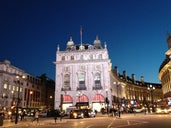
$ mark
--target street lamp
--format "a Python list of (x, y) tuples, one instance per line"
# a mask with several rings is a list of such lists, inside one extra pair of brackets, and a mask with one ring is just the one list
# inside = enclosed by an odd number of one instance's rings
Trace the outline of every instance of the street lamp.
[(33, 92), (34, 91), (30, 91), (30, 107), (32, 107), (33, 101), (33, 94), (32, 96)]
[(154, 103), (153, 92), (155, 89), (155, 87), (154, 86), (150, 84), (147, 88), (150, 92), (151, 98), (152, 108), (152, 112), (154, 112)]
[(80, 91), (76, 94), (78, 97), (79, 105), (78, 103), (79, 107), (79, 109), (81, 108), (80, 104), (81, 105), (80, 103), (81, 101), (80, 100), (80, 96), (81, 98), (82, 94)]
[(109, 112), (109, 104), (108, 93), (108, 89), (106, 89), (106, 99), (105, 99), (107, 110), (107, 115)]
[(24, 76), (16, 76), (17, 81), (18, 85), (18, 93), (17, 100), (16, 111), (15, 120), (15, 124), (19, 123), (18, 122), (18, 116), (19, 116), (18, 112), (20, 100), (19, 95), (20, 97), (20, 87), (21, 83), (20, 79), (24, 79), (26, 77)]
[(116, 85), (117, 95), (117, 101), (118, 111), (118, 115), (120, 118), (120, 111), (119, 98), (118, 89), (119, 91), (119, 86), (120, 82), (114, 82), (114, 85)]

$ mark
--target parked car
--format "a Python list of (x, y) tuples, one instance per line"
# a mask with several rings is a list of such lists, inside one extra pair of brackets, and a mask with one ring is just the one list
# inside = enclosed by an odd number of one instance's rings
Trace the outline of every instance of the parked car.
[(84, 114), (81, 110), (77, 109), (78, 110), (72, 110), (70, 113), (70, 118), (84, 118)]
[(48, 110), (43, 110), (45, 111), (41, 111), (39, 115), (41, 117), (47, 117), (48, 112), (46, 111)]

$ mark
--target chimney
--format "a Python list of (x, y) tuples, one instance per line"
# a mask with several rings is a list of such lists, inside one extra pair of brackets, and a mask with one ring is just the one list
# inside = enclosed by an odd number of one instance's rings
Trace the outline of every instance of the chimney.
[(123, 72), (123, 76), (124, 80), (127, 80), (126, 71), (124, 70)]
[(114, 73), (117, 77), (118, 75), (118, 67), (116, 65), (114, 68)]
[(132, 80), (134, 84), (135, 82), (135, 74), (132, 74)]
[(145, 77), (141, 76), (141, 81), (143, 85), (144, 83), (144, 78)]

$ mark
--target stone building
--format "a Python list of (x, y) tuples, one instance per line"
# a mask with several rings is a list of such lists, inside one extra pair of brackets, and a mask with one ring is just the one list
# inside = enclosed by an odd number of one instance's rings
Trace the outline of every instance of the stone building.
[[(41, 78), (33, 76), (22, 70), (12, 65), (10, 61), (6, 60), (2, 62), (0, 62), (0, 109), (5, 109), (3, 110), (9, 109), (13, 106), (15, 107), (17, 103), (17, 102), (19, 98), (19, 107), (24, 108), (39, 108), (42, 106), (43, 106), (47, 107), (45, 101), (47, 101), (49, 100), (45, 98), (48, 97), (46, 93), (46, 86), (47, 84), (43, 82)], [(51, 95), (53, 95), (54, 90), (54, 88), (53, 87), (53, 91), (51, 91)], [(53, 98), (55, 96), (51, 97)], [(22, 77), (25, 76), (24, 78)], [(48, 81), (47, 79), (46, 82)], [(54, 86), (54, 82), (53, 85)]]
[(171, 81), (171, 60), (170, 62), (171, 56), (171, 36), (168, 32), (167, 37), (167, 41), (168, 49), (165, 54), (166, 55), (165, 59), (160, 66), (159, 71), (159, 80), (160, 80), (162, 84), (162, 88), (164, 97), (165, 98), (171, 97), (171, 83), (170, 85)]
[(56, 54), (56, 62), (54, 62), (56, 65), (56, 78), (55, 101), (55, 109), (57, 109), (61, 108), (65, 111), (67, 107), (71, 106), (75, 106), (83, 108), (88, 107), (95, 109), (98, 111), (106, 105), (106, 101), (108, 106), (111, 106), (111, 102), (110, 82), (110, 78), (111, 64), (108, 52), (106, 43), (104, 44), (104, 48), (102, 47), (101, 42), (98, 38), (98, 35), (95, 40), (93, 45), (89, 44), (82, 44), (81, 40), (81, 44), (75, 45), (71, 37), (67, 44), (66, 50), (62, 51), (61, 52), (59, 46), (58, 46)]
[(137, 105), (142, 106), (146, 105), (148, 107), (152, 106), (159, 99), (163, 97), (161, 88), (161, 84), (145, 82), (142, 76), (141, 81), (137, 81), (133, 73), (131, 78), (126, 75), (126, 71), (123, 72), (123, 76), (119, 74), (116, 66), (112, 71), (111, 64), (112, 66), (109, 56), (106, 43), (105, 43), (103, 48), (100, 41), (97, 36), (93, 45), (87, 44), (83, 44), (75, 45), (71, 37), (67, 43), (66, 50), (60, 51), (59, 45), (57, 48), (56, 57), (56, 62), (54, 62), (56, 65), (56, 77), (55, 100), (55, 109), (60, 109), (65, 110), (69, 107), (75, 106), (79, 108), (91, 108), (95, 110), (99, 111), (103, 108), (122, 107), (120, 106), (127, 107), (134, 107)]

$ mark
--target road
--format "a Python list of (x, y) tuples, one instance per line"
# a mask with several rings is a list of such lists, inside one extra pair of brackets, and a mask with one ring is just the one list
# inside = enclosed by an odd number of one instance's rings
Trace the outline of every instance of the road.
[(171, 128), (171, 114), (145, 114), (147, 115), (141, 114), (124, 114), (120, 116), (122, 117), (121, 118), (111, 117), (106, 116), (108, 115), (103, 116), (99, 116), (95, 118), (74, 119), (66, 119), (66, 118), (61, 121), (59, 120), (57, 120), (57, 124), (56, 122), (55, 124), (53, 118), (40, 118), (40, 119), (39, 123), (35, 122), (27, 121), (20, 122), (16, 125), (13, 123), (11, 126), (10, 123), (11, 123), (10, 121), (8, 126), (6, 123), (8, 122), (4, 122), (4, 125), (3, 127), (14, 128)]

